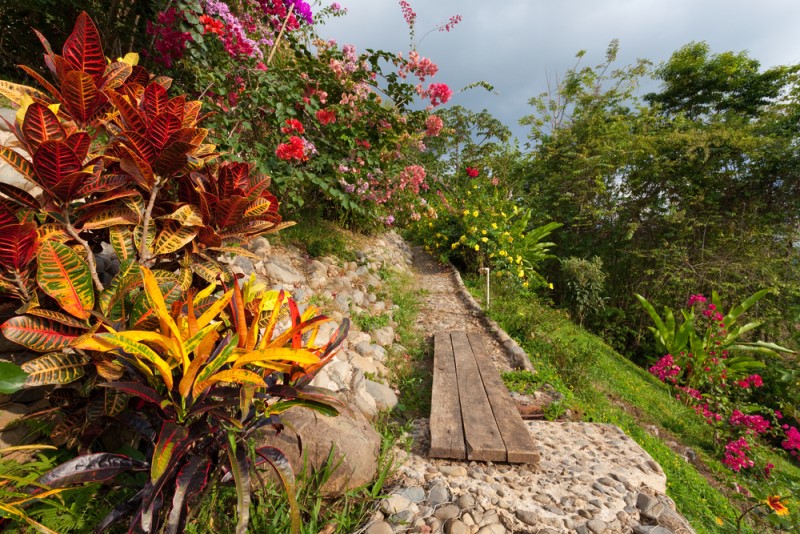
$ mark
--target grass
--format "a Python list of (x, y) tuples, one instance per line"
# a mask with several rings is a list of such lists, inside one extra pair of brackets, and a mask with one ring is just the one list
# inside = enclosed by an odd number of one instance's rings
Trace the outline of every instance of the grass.
[[(306, 534), (317, 534), (322, 531), (330, 534), (339, 533), (345, 534), (353, 532), (362, 524), (373, 510), (375, 502), (382, 497), (385, 484), (391, 477), (395, 469), (394, 458), (391, 453), (394, 444), (400, 439), (402, 428), (385, 415), (374, 424), (381, 435), (382, 441), (376, 478), (373, 482), (346, 492), (343, 496), (333, 499), (326, 498), (320, 490), (334, 472), (335, 465), (327, 463), (317, 470), (304, 466), (296, 476), (296, 495), (301, 514), (301, 533)], [(234, 532), (236, 524), (236, 489), (227, 485), (215, 485), (210, 489), (196, 514), (187, 523), (185, 530), (186, 534), (204, 534), (208, 532)], [(263, 487), (257, 492), (251, 504), (249, 531), (267, 534), (284, 534), (290, 531), (291, 519), (289, 506), (284, 489), (266, 481)]]
[[(494, 304), (489, 313), (527, 352), (537, 370), (535, 374), (510, 373), (503, 376), (509, 386), (518, 390), (537, 388), (547, 382), (563, 393), (570, 392), (573, 408), (584, 420), (615, 424), (631, 437), (663, 467), (668, 479), (667, 493), (698, 533), (734, 532), (740, 497), (730, 489), (737, 483), (747, 486), (747, 481), (736, 477), (719, 460), (719, 451), (709, 427), (693, 410), (674, 399), (668, 387), (612, 349), (600, 339), (572, 323), (564, 312), (550, 308), (502, 287), (494, 287)], [(769, 489), (770, 494), (789, 495), (800, 482), (800, 468), (789, 462), (782, 453), (774, 451), (765, 454), (765, 460), (773, 463), (782, 474), (785, 485), (775, 477), (777, 485)], [(691, 447), (696, 454), (703, 473), (668, 446), (665, 440), (675, 441), (684, 447)], [(466, 280), (474, 296), (481, 291), (480, 280)], [(744, 524), (743, 532), (765, 529), (766, 521), (759, 521), (756, 526)], [(666, 439), (659, 439), (644, 429), (653, 424)], [(754, 495), (764, 494), (765, 488), (749, 486)]]
[(277, 234), (275, 238), (279, 243), (296, 246), (306, 251), (312, 257), (334, 256), (343, 261), (353, 261), (357, 258), (355, 252), (351, 246), (352, 241), (348, 240), (344, 232), (334, 224), (319, 218), (312, 214), (297, 217), (299, 224), (286, 229)]
[(432, 383), (432, 374), (430, 366), (430, 359), (425, 342), (415, 325), (420, 310), (423, 291), (417, 287), (413, 275), (407, 272), (393, 269), (383, 269), (378, 273), (384, 282), (384, 288), (380, 299), (389, 298), (396, 306), (393, 318), (397, 325), (395, 332), (405, 352), (390, 351), (387, 363), (390, 373), (389, 380), (399, 388), (400, 393), (398, 406), (394, 409), (400, 419), (427, 417), (430, 412), (430, 403)]
[(355, 325), (363, 332), (370, 332), (379, 329), (388, 325), (390, 320), (389, 316), (385, 314), (375, 315), (366, 312), (357, 314), (351, 317)]

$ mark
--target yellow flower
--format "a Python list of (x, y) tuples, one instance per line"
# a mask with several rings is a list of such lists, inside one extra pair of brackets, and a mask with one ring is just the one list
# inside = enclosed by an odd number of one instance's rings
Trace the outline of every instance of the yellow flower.
[(479, 245), (477, 243), (474, 247), (475, 252), (476, 251), (479, 251), (480, 249)]
[(464, 217), (465, 216), (469, 215), (469, 210), (464, 210), (463, 213)]
[(767, 506), (773, 510), (779, 516), (784, 516), (789, 514), (789, 510), (781, 501), (781, 497), (777, 495), (773, 495), (768, 497), (764, 502)]
[(454, 242), (453, 244), (452, 242), (451, 248), (453, 249), (457, 248), (458, 244), (458, 242)]
[(723, 518), (717, 517), (716, 516), (715, 521), (718, 524), (716, 525), (723, 526), (724, 524)]
[(488, 238), (487, 237), (483, 237), (482, 236), (481, 241), (485, 243), (488, 242)]
[(519, 270), (518, 273), (518, 277), (522, 278), (526, 275), (525, 274), (523, 270)]
[(479, 212), (478, 210), (474, 210), (472, 214), (473, 214), (474, 217), (478, 217), (479, 216)]
[(496, 230), (498, 228), (496, 223), (492, 223), (492, 228)]
[(486, 230), (482, 230), (482, 235), (487, 235), (487, 231)]
[(463, 243), (466, 241), (466, 237), (467, 236), (464, 235), (460, 236), (459, 240), (462, 244)]
[(508, 235), (508, 239), (507, 237), (509, 243), (513, 242), (513, 237), (509, 236)]
[(502, 250), (499, 252), (500, 256), (504, 256), (503, 257), (507, 255), (507, 252), (504, 250)]
[(530, 285), (529, 284), (527, 281), (522, 284), (524, 288), (526, 288)]
[(516, 258), (516, 262), (517, 264), (521, 264), (522, 262), (522, 257), (518, 255)]
[(428, 226), (432, 228), (433, 226), (432, 222), (429, 222)]
[(549, 287), (551, 290), (554, 289), (553, 283), (549, 283)]
[(507, 218), (507, 214), (506, 216), (505, 212), (501, 212), (501, 216), (504, 218)]
[(476, 226), (472, 226), (471, 228), (470, 226), (469, 232), (471, 233), (475, 233), (477, 231), (477, 227)]

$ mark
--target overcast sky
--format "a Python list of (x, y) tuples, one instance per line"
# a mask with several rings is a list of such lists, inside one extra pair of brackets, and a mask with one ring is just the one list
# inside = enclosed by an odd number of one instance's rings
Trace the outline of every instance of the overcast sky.
[[(485, 108), (509, 127), (522, 142), (527, 131), (518, 125), (518, 119), (532, 111), (527, 100), (547, 90), (547, 78), (561, 75), (575, 63), (575, 54), (580, 50), (588, 50), (582, 65), (593, 66), (602, 62), (606, 48), (612, 39), (620, 39), (618, 66), (624, 66), (641, 57), (658, 63), (669, 58), (672, 52), (692, 41), (707, 41), (713, 53), (745, 50), (764, 67), (800, 63), (800, 0), (505, 0), (501, 2), (482, 0), (408, 0), (417, 14), (418, 53), (431, 59), (440, 66), (435, 81), (447, 83), (454, 91), (481, 79), (493, 85), (496, 95), (479, 88), (455, 94), (450, 101), (478, 112)], [(319, 30), (324, 37), (336, 39), (340, 44), (353, 43), (359, 51), (369, 48), (406, 53), (409, 49), (408, 30), (397, 0), (338, 0), (349, 11), (346, 16), (331, 20)], [(464, 18), (450, 33), (432, 32), (420, 40), (428, 30), (448, 20), (454, 14)]]

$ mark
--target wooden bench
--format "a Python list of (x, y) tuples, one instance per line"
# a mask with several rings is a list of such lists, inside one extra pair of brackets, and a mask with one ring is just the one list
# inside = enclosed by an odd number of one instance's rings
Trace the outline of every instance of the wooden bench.
[(431, 441), (430, 456), (441, 458), (534, 464), (538, 463), (539, 457), (529, 432), (486, 350), (479, 334), (458, 331), (447, 333), (437, 333), (434, 338), (434, 369), (430, 423)]

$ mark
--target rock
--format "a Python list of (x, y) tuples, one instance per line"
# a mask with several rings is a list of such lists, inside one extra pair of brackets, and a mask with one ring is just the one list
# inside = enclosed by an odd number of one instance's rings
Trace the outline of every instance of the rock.
[[(667, 529), (661, 526), (657, 525), (652, 526), (636, 525), (633, 529), (634, 534), (673, 534), (673, 531)], [(693, 532), (693, 530), (690, 530), (686, 532)]]
[(601, 534), (607, 530), (608, 526), (604, 521), (596, 519), (590, 519), (586, 524), (589, 531), (595, 534)]
[(457, 519), (449, 519), (445, 524), (445, 534), (470, 534), (471, 530), (466, 524), (461, 521)]
[[(332, 447), (334, 450), (333, 464), (338, 466), (322, 488), (322, 492), (329, 496), (338, 496), (348, 490), (364, 485), (372, 480), (377, 472), (381, 441), (381, 437), (363, 417), (347, 414), (345, 410), (340, 410), (340, 415), (336, 417), (328, 417), (305, 408), (292, 408), (280, 416), (288, 423), (280, 436), (269, 430), (260, 431), (256, 437), (257, 446), (272, 445), (283, 451), (287, 456), (294, 471), (298, 472), (302, 464), (302, 458), (298, 449), (297, 436), (302, 439), (303, 453), (311, 468), (318, 469), (326, 462)], [(271, 472), (271, 467), (264, 471)]]
[(428, 503), (432, 506), (437, 506), (450, 500), (450, 493), (446, 486), (442, 483), (438, 483), (433, 486), (430, 490), (428, 496)]
[(374, 399), (379, 410), (392, 409), (397, 405), (398, 401), (397, 396), (391, 388), (383, 384), (369, 380), (365, 380), (365, 386), (367, 391)]
[(367, 534), (393, 534), (393, 530), (391, 526), (384, 521), (379, 521), (370, 525), (365, 532)]
[[(493, 524), (485, 526), (481, 528), (477, 531), (477, 534), (505, 534), (508, 532), (503, 525), (499, 523), (493, 523)], [(542, 534), (544, 531), (540, 530), (538, 534)]]
[(18, 403), (8, 403), (0, 406), (0, 448), (3, 448), (22, 444), (25, 437), (30, 433), (30, 429), (23, 425), (15, 423), (21, 420), (23, 416), (27, 415), (30, 410), (29, 405)]
[(354, 404), (367, 419), (371, 420), (378, 414), (379, 410), (375, 400), (364, 388), (353, 391)]
[(394, 329), (390, 326), (386, 326), (376, 330), (371, 333), (372, 338), (374, 339), (376, 343), (384, 347), (390, 346), (394, 341)]
[(273, 282), (291, 285), (299, 284), (303, 282), (304, 278), (294, 267), (291, 262), (286, 256), (278, 255), (273, 255), (264, 264), (264, 272)]
[(467, 493), (467, 494), (462, 495), (456, 500), (456, 504), (462, 509), (469, 509), (475, 506), (475, 498), (471, 494)]
[(437, 509), (434, 513), (434, 516), (441, 521), (445, 521), (449, 519), (457, 517), (460, 513), (460, 509), (456, 505), (452, 504), (447, 504)]
[(516, 510), (515, 517), (522, 522), (528, 525), (533, 526), (540, 524), (541, 520), (540, 515), (534, 511), (526, 510)]
[(466, 477), (468, 473), (466, 467), (458, 465), (453, 466), (449, 465), (444, 465), (439, 467), (439, 471), (446, 476), (451, 477)]
[(410, 501), (414, 503), (421, 503), (425, 498), (425, 493), (424, 488), (417, 486), (410, 487), (404, 488), (397, 492), (397, 494), (406, 497)]
[(380, 507), (382, 512), (389, 515), (393, 515), (408, 509), (411, 504), (411, 500), (404, 496), (399, 494), (392, 494), (386, 499), (382, 501)]
[(639, 509), (641, 516), (653, 520), (657, 520), (659, 516), (664, 510), (664, 506), (657, 498), (645, 493), (641, 493), (637, 496), (636, 507)]
[(250, 258), (243, 256), (238, 256), (233, 260), (233, 265), (239, 267), (244, 275), (249, 278), (251, 274), (255, 272), (255, 267), (252, 260)]

